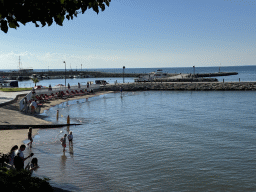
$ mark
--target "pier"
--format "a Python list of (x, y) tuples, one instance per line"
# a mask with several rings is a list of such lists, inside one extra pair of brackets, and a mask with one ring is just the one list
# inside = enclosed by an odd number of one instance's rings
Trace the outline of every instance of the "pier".
[(115, 84), (117, 85), (110, 84), (103, 86), (99, 87), (101, 91), (120, 91), (121, 86), (123, 91), (147, 91), (151, 90), (168, 91), (256, 91), (256, 82), (228, 82), (224, 83), (220, 82), (138, 82), (140, 83), (135, 83)]
[[(14, 80), (26, 80), (31, 79), (32, 76), (37, 78), (40, 79), (62, 79), (67, 78), (65, 79), (74, 78), (92, 78), (103, 77), (101, 78), (108, 77), (128, 77), (139, 78), (140, 76), (144, 76), (148, 74), (132, 73), (110, 73), (104, 72), (88, 71), (76, 70), (58, 71), (52, 71), (52, 70), (40, 72), (36, 72), (32, 70), (28, 70), (30, 71), (14, 71), (6, 72), (0, 71), (0, 77), (4, 77), (5, 79)], [(155, 81), (169, 81), (167, 82), (174, 81), (191, 81), (190, 78), (197, 79), (195, 78), (211, 77), (224, 76), (235, 75), (239, 74), (236, 72), (220, 72), (216, 73), (209, 73), (190, 75), (192, 74), (167, 74), (166, 78), (160, 78)], [(209, 78), (204, 78), (208, 80), (202, 80), (205, 81), (217, 81), (215, 80), (209, 80)], [(199, 80), (192, 80), (195, 81), (201, 81)], [(183, 77), (184, 78), (180, 78), (179, 76)], [(182, 80), (179, 79), (184, 79)]]
[(134, 73), (108, 73), (104, 72), (86, 71), (81, 71), (67, 70), (66, 72), (64, 71), (47, 71), (41, 72), (29, 71), (23, 72), (19, 71), (5, 72), (0, 72), (0, 77), (4, 77), (9, 79), (12, 80), (26, 80), (31, 79), (31, 76), (37, 77), (39, 79), (64, 79), (66, 76), (66, 79), (78, 77), (76, 78), (85, 78), (104, 77), (123, 77), (123, 75), (126, 77), (138, 77), (142, 74)]

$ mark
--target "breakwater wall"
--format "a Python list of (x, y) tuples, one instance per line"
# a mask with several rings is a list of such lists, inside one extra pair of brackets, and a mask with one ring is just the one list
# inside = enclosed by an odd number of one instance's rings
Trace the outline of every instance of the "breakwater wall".
[(2, 77), (3, 76), (7, 77), (8, 76), (16, 78), (20, 76), (26, 77), (29, 78), (29, 76), (33, 75), (33, 74), (38, 76), (36, 77), (49, 76), (61, 76), (62, 78), (66, 75), (67, 79), (70, 76), (79, 75), (84, 78), (89, 77), (129, 77), (138, 77), (143, 74), (131, 73), (108, 73), (104, 72), (88, 71), (81, 71), (67, 70), (66, 72), (64, 71), (51, 71), (37, 72), (33, 71), (29, 72), (24, 72), (22, 73), (17, 71), (11, 72), (0, 72), (0, 76)]
[(178, 90), (183, 91), (181, 90), (188, 91), (243, 91), (248, 90), (255, 91), (256, 89), (256, 82), (228, 82), (224, 83), (220, 82), (195, 82), (191, 83), (185, 82), (161, 82), (163, 83), (157, 82), (147, 82), (143, 83), (142, 82), (138, 83), (116, 84), (115, 85), (111, 84), (109, 84), (105, 86), (101, 86), (100, 89), (102, 91), (120, 91), (121, 86), (123, 91), (135, 91), (156, 90)]
[(219, 72), (215, 73), (204, 73), (194, 75), (197, 77), (209, 77), (224, 76), (236, 75), (239, 73), (235, 72)]

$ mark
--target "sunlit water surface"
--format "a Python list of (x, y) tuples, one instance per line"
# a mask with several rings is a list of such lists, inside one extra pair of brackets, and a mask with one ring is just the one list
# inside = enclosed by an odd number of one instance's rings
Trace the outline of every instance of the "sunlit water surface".
[(64, 154), (59, 139), (67, 132), (67, 128), (61, 128), (41, 130), (34, 140), (34, 145), (32, 149), (27, 149), (26, 153), (33, 152), (39, 160), (40, 169), (34, 175), (42, 177), (49, 177), (52, 185), (72, 191), (256, 191), (256, 131), (255, 127), (256, 109), (256, 92), (203, 92), (149, 91), (147, 92), (135, 92), (113, 93), (90, 98), (65, 102), (46, 111), (43, 115), (49, 116), (45, 119), (56, 123), (56, 111), (60, 110), (60, 117), (58, 123), (65, 123), (69, 114), (71, 118), (71, 123), (81, 123), (82, 125), (69, 127), (73, 132), (74, 138), (73, 147), (68, 147)]

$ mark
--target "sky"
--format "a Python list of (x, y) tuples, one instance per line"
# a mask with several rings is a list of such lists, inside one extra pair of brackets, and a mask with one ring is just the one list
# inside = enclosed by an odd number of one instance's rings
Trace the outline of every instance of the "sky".
[(64, 20), (63, 26), (55, 25), (36, 28), (33, 23), (29, 23), (16, 29), (9, 29), (8, 33), (0, 32), (0, 69), (15, 69), (22, 68), (45, 69), (64, 69), (66, 64), (66, 69), (109, 68), (148, 68), (171, 67), (188, 67), (233, 66), (256, 65), (256, 0), (133, 0), (112, 0), (109, 7), (98, 14), (88, 9), (84, 14), (80, 14), (72, 20)]

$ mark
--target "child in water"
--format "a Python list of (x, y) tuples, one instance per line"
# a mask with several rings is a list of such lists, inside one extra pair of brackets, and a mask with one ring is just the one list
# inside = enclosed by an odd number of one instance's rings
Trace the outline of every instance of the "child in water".
[(29, 163), (28, 164), (25, 169), (26, 170), (30, 170), (28, 171), (33, 172), (35, 169), (36, 171), (38, 167), (39, 169), (38, 163), (38, 159), (37, 158), (33, 158), (31, 162)]
[(65, 152), (66, 144), (66, 140), (67, 134), (65, 134), (64, 137), (63, 136), (60, 140), (63, 148), (63, 152)]
[(69, 142), (69, 146), (72, 145), (73, 145), (73, 140), (72, 142), (73, 138), (72, 131), (70, 131), (68, 137)]

